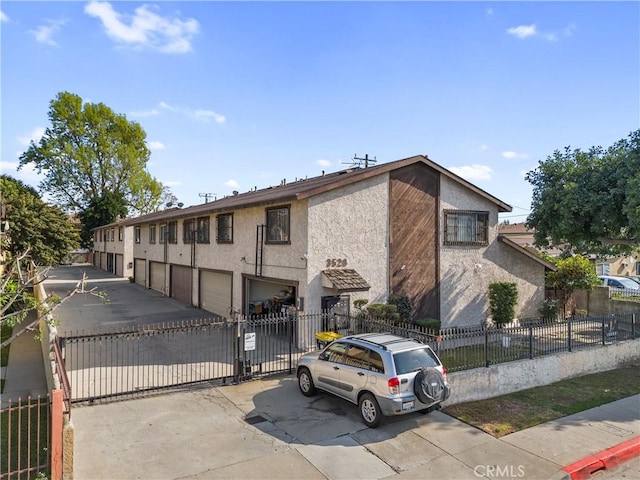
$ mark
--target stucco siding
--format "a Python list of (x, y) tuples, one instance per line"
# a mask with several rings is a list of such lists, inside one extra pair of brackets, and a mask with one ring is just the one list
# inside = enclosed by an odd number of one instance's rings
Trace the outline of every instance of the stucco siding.
[(338, 295), (337, 291), (322, 286), (322, 270), (327, 269), (327, 260), (346, 260), (344, 267), (355, 269), (372, 287), (368, 292), (349, 292), (352, 303), (354, 299), (366, 298), (371, 303), (386, 301), (388, 289), (388, 204), (389, 200), (388, 181), (388, 173), (361, 182), (315, 196), (309, 199), (308, 216), (309, 220), (308, 245), (308, 286), (306, 309), (312, 311), (321, 309), (321, 296)]
[(452, 326), (481, 325), (490, 317), (488, 296), (489, 284), (493, 282), (515, 282), (518, 290), (518, 302), (516, 308), (516, 318), (522, 318), (535, 316), (544, 299), (544, 266), (497, 240), (498, 211), (496, 205), (446, 178), (441, 176), (441, 213), (446, 209), (489, 211), (488, 246), (454, 246), (444, 245), (444, 213), (440, 217), (441, 233), (440, 273), (441, 277), (441, 321), (444, 328)]

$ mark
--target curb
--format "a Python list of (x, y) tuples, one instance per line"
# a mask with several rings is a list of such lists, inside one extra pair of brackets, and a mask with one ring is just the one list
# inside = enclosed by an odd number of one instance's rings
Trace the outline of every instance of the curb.
[(609, 448), (566, 466), (562, 470), (568, 473), (569, 477), (573, 480), (582, 480), (590, 478), (593, 473), (604, 470), (609, 470), (620, 464), (630, 460), (640, 455), (640, 435), (613, 447)]

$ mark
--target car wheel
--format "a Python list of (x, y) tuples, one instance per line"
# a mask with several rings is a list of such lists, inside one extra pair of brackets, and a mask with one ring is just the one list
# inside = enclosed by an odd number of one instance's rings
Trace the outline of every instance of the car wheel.
[(425, 367), (418, 371), (414, 380), (414, 392), (417, 398), (423, 403), (428, 405), (442, 400), (444, 392), (444, 378), (441, 372), (435, 368), (431, 367)]
[(359, 411), (364, 424), (369, 427), (372, 428), (379, 426), (382, 420), (382, 413), (378, 403), (374, 396), (369, 393), (364, 393), (359, 400)]
[(298, 385), (300, 390), (302, 394), (309, 397), (315, 395), (317, 391), (310, 373), (307, 368), (302, 368), (298, 375)]

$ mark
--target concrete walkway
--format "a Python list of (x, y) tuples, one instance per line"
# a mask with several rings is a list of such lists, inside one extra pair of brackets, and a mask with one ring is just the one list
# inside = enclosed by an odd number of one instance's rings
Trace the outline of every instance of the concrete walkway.
[[(38, 333), (37, 328), (35, 331), (25, 332), (13, 341), (10, 346), (7, 365), (4, 369), (5, 389), (0, 396), (0, 403), (3, 408), (8, 405), (12, 400), (43, 397), (48, 395), (43, 358), (40, 342), (35, 338)], [(22, 323), (15, 326), (12, 332), (16, 333), (35, 319), (35, 314), (29, 314)]]
[(74, 408), (72, 416), (76, 430), (75, 479), (329, 479), (334, 480), (371, 479), (459, 479), (492, 478), (559, 479), (567, 477), (564, 466), (640, 435), (640, 394), (497, 439), (440, 412), (389, 419), (378, 429), (367, 429), (360, 421), (355, 406), (322, 393), (310, 399), (298, 393), (295, 377), (285, 376), (236, 385), (207, 388), (97, 406)]

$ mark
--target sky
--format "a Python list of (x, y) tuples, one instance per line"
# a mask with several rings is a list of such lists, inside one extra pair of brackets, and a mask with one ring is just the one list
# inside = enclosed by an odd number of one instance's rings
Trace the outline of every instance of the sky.
[(78, 94), (85, 102), (102, 103), (143, 127), (151, 154), (146, 168), (186, 206), (254, 189), (349, 168), (355, 158), (368, 156), (379, 164), (422, 154), (512, 206), (513, 211), (500, 216), (511, 223), (524, 221), (530, 211), (532, 188), (524, 176), (556, 150), (609, 146), (640, 127), (640, 2), (427, 2), (344, 2), (88, 1), (44, 2), (0, 1), (1, 55), (1, 171), (36, 187), (41, 179), (29, 166), (17, 170), (20, 155), (49, 128), (48, 106), (60, 91)]

